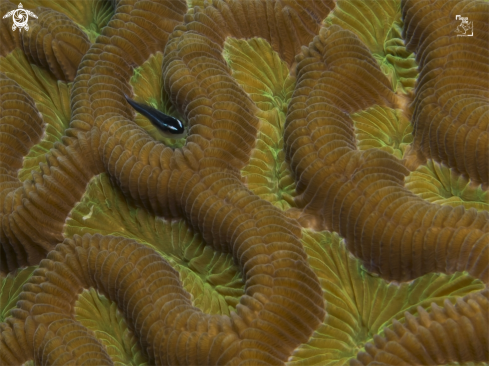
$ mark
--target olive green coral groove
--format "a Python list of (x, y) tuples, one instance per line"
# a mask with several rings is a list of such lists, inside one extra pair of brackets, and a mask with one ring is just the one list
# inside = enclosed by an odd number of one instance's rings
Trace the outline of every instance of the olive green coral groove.
[[(442, 307), (445, 300), (455, 303), (459, 299), (466, 295), (484, 290), (486, 286), (466, 273), (458, 272), (452, 275), (437, 273), (430, 273), (409, 282), (400, 283), (388, 282), (377, 276), (373, 276), (362, 268), (361, 262), (350, 254), (344, 242), (335, 234), (327, 232), (314, 232), (304, 229), (302, 238), (311, 268), (318, 274), (324, 295), (327, 316), (321, 326), (317, 328), (309, 340), (294, 351), (287, 365), (292, 366), (333, 365), (346, 364), (357, 356), (359, 350), (363, 350), (376, 334), (381, 335), (386, 328), (392, 329), (392, 320), (404, 322), (408, 311), (412, 315), (419, 315), (418, 307), (420, 306), (430, 312), (434, 303)], [(458, 332), (452, 335), (457, 337)]]

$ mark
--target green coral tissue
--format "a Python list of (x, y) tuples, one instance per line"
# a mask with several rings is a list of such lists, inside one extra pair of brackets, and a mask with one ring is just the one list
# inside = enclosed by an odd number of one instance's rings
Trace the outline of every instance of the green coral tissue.
[(236, 366), (489, 365), (489, 16), (489, 1), (479, 0), (27, 0), (0, 0), (0, 313), (0, 365)]

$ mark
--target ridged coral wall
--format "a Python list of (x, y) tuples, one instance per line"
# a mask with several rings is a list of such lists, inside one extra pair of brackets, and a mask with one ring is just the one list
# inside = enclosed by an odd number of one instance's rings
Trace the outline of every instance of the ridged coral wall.
[[(311, 365), (452, 364), (489, 362), (489, 143), (488, 139), (489, 3), (482, 1), (236, 0), (98, 0), (68, 1), (26, 0), (23, 5), (39, 17), (29, 19), (29, 30), (12, 31), (10, 18), (1, 20), (0, 57), (0, 359), (3, 365), (110, 365)], [(184, 121), (188, 134), (179, 141), (163, 135), (127, 103), (125, 95)], [(459, 37), (457, 13), (471, 19), (474, 37)], [(17, 8), (15, 3), (0, 1), (2, 15)]]

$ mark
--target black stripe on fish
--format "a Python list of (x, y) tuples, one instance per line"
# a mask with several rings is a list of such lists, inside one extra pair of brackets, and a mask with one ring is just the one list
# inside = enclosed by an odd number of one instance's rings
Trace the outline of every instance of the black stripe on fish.
[(180, 135), (184, 133), (185, 129), (183, 123), (179, 120), (171, 116), (169, 116), (152, 107), (135, 101), (126, 96), (125, 97), (128, 103), (138, 112), (147, 118), (153, 125), (164, 133), (168, 133), (174, 135)]

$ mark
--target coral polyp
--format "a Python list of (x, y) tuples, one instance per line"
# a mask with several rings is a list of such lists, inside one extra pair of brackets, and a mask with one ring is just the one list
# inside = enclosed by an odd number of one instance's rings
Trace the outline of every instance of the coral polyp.
[[(24, 7), (38, 15), (24, 31), (13, 31), (10, 17), (0, 23), (0, 358), (2, 365), (318, 365), (471, 364), (489, 362), (489, 290), (488, 112), (489, 3), (483, 1), (347, 0), (112, 0), (61, 1), (25, 0)], [(153, 114), (179, 123), (184, 136), (166, 136), (154, 126)], [(0, 11), (6, 13), (17, 7), (12, 1), (0, 0)], [(473, 36), (460, 36), (459, 21), (466, 27), (471, 27)]]

